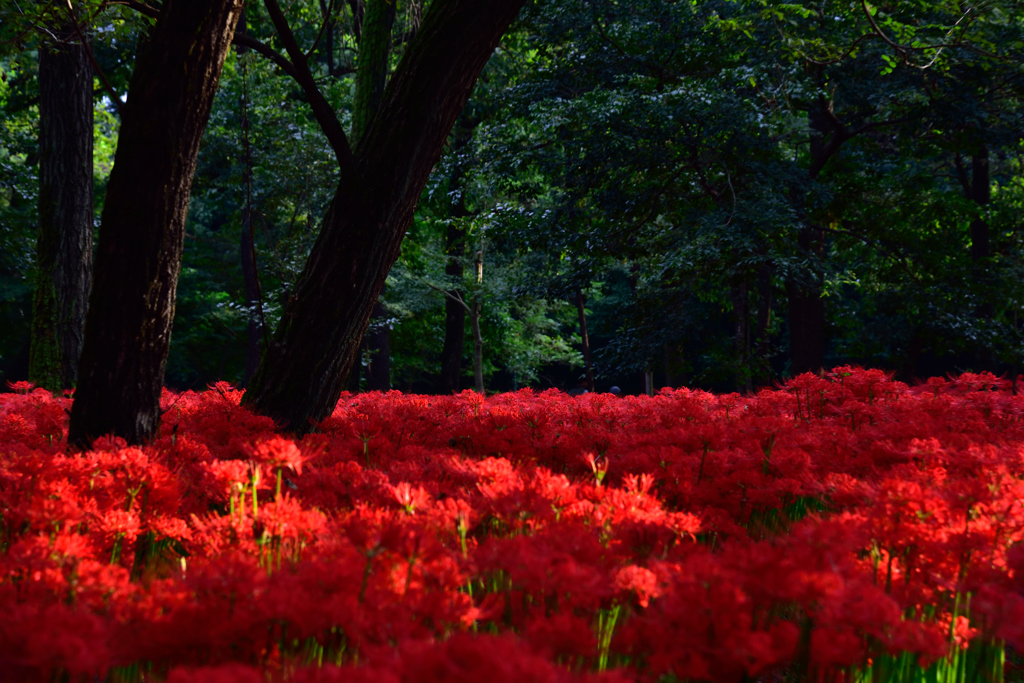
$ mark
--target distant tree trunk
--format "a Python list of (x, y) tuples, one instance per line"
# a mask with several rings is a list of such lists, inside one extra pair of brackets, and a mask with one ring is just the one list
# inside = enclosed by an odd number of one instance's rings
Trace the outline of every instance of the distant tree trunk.
[(39, 142), (39, 219), (37, 249), (37, 272), (34, 298), (29, 368), (30, 381), (53, 392), (75, 386), (92, 275), (93, 249), (93, 72), (85, 45), (78, 42), (72, 24), (52, 32), (58, 43), (39, 48), (40, 129)]
[[(281, 427), (301, 434), (332, 413), (386, 277), (400, 251), (400, 245), (422, 191), (452, 127), (485, 64), (525, 0), (433, 0), (414, 39), (408, 45), (378, 107), (353, 153), (338, 126), (336, 117), (326, 113), (304, 75), (305, 88), (317, 99), (318, 119), (332, 141), (340, 164), (340, 184), (323, 220), (319, 235), (267, 353), (243, 401), (257, 412), (272, 418)], [(288, 51), (294, 62), (304, 57), (294, 45)]]
[(768, 357), (770, 340), (769, 333), (772, 316), (772, 274), (771, 267), (767, 264), (762, 264), (758, 270), (758, 300), (756, 342), (756, 348), (755, 353), (759, 363), (765, 363)]
[[(800, 278), (791, 278), (786, 282), (791, 357), (790, 372), (794, 375), (806, 372), (817, 372), (822, 369), (824, 362), (825, 328), (825, 313), (821, 277), (817, 272), (811, 272)], [(808, 114), (809, 126), (813, 132), (810, 143), (811, 164), (808, 170), (808, 179), (812, 181), (820, 174), (829, 159), (837, 153), (840, 147), (850, 136), (842, 126), (838, 124), (832, 112), (832, 102), (821, 100)], [(813, 260), (821, 260), (824, 255), (824, 235), (821, 229), (815, 227), (806, 215), (806, 194), (802, 190), (797, 193), (796, 203), (804, 224), (798, 235), (798, 246), (802, 255), (809, 256)]]
[(369, 361), (367, 367), (367, 390), (385, 392), (391, 390), (390, 365), (390, 340), (387, 310), (379, 298), (375, 305), (371, 319), (372, 323), (365, 336), (369, 354)]
[(87, 321), (77, 389), (71, 416), (68, 440), (82, 446), (105, 434), (116, 434), (131, 443), (145, 442), (156, 433), (160, 416), (160, 397), (171, 332), (189, 196), (200, 140), (207, 122), (220, 74), (244, 0), (165, 0), (155, 24), (136, 59), (105, 200), (94, 281)]
[(476, 392), (485, 396), (485, 390), (482, 365), (482, 351), (483, 345), (480, 325), (480, 321), (482, 310), (482, 304), (479, 297), (479, 292), (474, 297), (473, 303), (471, 304), (470, 319), (474, 340), (473, 368), (474, 370), (474, 387)]
[[(990, 233), (988, 224), (983, 214), (986, 206), (991, 202), (991, 183), (988, 148), (984, 143), (972, 154), (969, 174), (958, 154), (956, 161), (957, 172), (964, 191), (965, 197), (977, 206), (977, 213), (969, 227), (971, 243), (970, 254), (973, 265), (973, 275), (978, 285), (978, 290), (982, 299), (974, 308), (974, 317), (986, 321), (993, 317), (994, 311), (992, 303), (984, 298), (992, 286), (986, 261), (991, 256)], [(979, 370), (994, 371), (996, 364), (992, 349), (981, 340), (976, 351)]]
[(588, 333), (587, 332), (585, 310), (585, 299), (581, 289), (577, 287), (575, 299), (580, 327), (581, 338), (585, 367), (586, 380), (588, 391), (595, 392), (594, 375), (591, 357), (591, 352)]
[[(986, 261), (991, 256), (990, 235), (989, 226), (983, 214), (987, 206), (991, 201), (991, 182), (988, 147), (984, 143), (972, 157), (971, 188), (970, 197), (978, 207), (978, 214), (970, 223), (971, 249), (971, 257), (975, 267), (976, 277), (980, 282), (991, 284)], [(976, 314), (979, 318), (988, 319), (993, 317), (994, 311), (992, 303), (987, 300), (978, 305)], [(985, 365), (995, 366), (992, 358)], [(992, 356), (990, 352), (985, 355)], [(991, 370), (995, 367), (987, 367)]]
[[(441, 383), (444, 393), (459, 392), (464, 346), (466, 313), (465, 306), (457, 300), (458, 290), (449, 290), (445, 299), (445, 334), (441, 356)], [(455, 280), (461, 280), (464, 275), (464, 265), (462, 260), (464, 256), (466, 232), (457, 219), (464, 211), (464, 203), (461, 197), (452, 208), (447, 228), (445, 252), (448, 258), (445, 269), (446, 275)]]
[[(248, 320), (247, 329), (245, 365), (242, 386), (247, 386), (258, 366), (261, 354), (260, 338), (263, 331), (261, 301), (251, 208), (252, 162), (250, 148), (250, 133), (251, 129), (248, 108), (247, 86), (243, 85), (243, 96), (240, 103), (244, 153), (244, 173), (243, 178), (245, 201), (241, 214), (240, 259)], [(247, 17), (243, 7), (236, 29), (243, 33), (247, 33)], [(245, 55), (248, 51), (247, 47), (239, 45), (236, 49), (239, 55)], [(243, 80), (246, 73), (243, 61)]]
[(246, 352), (243, 386), (247, 386), (258, 366), (261, 354), (260, 341), (262, 330), (258, 309), (260, 305), (260, 296), (257, 269), (250, 210), (246, 206), (242, 212), (242, 220), (240, 246), (240, 257), (248, 318)]
[(734, 354), (737, 366), (736, 381), (737, 390), (751, 392), (752, 384), (750, 364), (749, 288), (746, 280), (741, 279), (734, 283), (731, 290), (734, 314)]

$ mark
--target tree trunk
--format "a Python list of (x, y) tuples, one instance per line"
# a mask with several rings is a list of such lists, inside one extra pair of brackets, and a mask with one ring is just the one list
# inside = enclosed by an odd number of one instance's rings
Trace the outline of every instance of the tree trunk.
[(525, 0), (434, 0), (406, 51), (351, 159), (343, 146), (338, 152), (341, 182), (321, 224), (320, 233), (275, 334), (270, 348), (243, 401), (253, 409), (274, 419), (280, 427), (302, 434), (333, 411), (384, 281), (400, 250), (400, 245), (430, 172), (439, 157), (445, 140), (486, 62)]
[(242, 212), (242, 220), (240, 246), (240, 257), (248, 318), (246, 352), (243, 386), (247, 386), (258, 366), (261, 354), (260, 339), (262, 331), (259, 308), (261, 304), (250, 210), (247, 205)]
[(756, 354), (759, 363), (766, 363), (769, 351), (769, 332), (772, 316), (772, 273), (770, 265), (762, 264), (758, 271), (758, 309), (757, 313)]
[(367, 367), (367, 390), (385, 392), (391, 390), (390, 365), (390, 340), (388, 320), (388, 314), (382, 301), (379, 298), (374, 307), (372, 317), (372, 324), (366, 334), (366, 342), (369, 353), (369, 361)]
[(585, 299), (581, 289), (577, 288), (575, 297), (581, 334), (582, 350), (584, 358), (587, 389), (591, 392), (595, 391), (593, 366), (591, 360), (591, 353), (588, 333), (587, 332), (585, 312)]
[[(795, 375), (807, 372), (817, 372), (822, 369), (824, 361), (824, 301), (821, 294), (821, 284), (817, 273), (810, 273), (811, 283), (792, 280), (787, 282), (788, 312), (791, 357), (790, 374)], [(806, 227), (798, 238), (801, 251), (820, 256), (823, 244), (820, 232)]]
[(483, 345), (480, 324), (480, 320), (482, 309), (479, 292), (474, 295), (474, 298), (470, 312), (471, 324), (474, 340), (473, 369), (474, 367), (474, 381), (475, 391), (481, 395), (485, 395), (482, 362), (482, 351)]
[[(464, 306), (454, 298), (458, 296), (458, 290), (450, 290), (445, 298), (445, 334), (441, 356), (441, 384), (445, 394), (459, 392), (464, 346), (466, 311)], [(466, 231), (456, 219), (456, 213), (464, 213), (464, 203), (460, 198), (451, 211), (447, 228), (445, 252), (448, 258), (445, 271), (450, 278), (460, 280), (464, 275), (464, 266), (462, 260), (465, 250)]]
[[(791, 356), (790, 371), (793, 375), (821, 370), (824, 362), (825, 326), (825, 312), (822, 294), (823, 284), (818, 272), (810, 272), (803, 278), (791, 278), (786, 282)], [(837, 124), (831, 109), (832, 102), (820, 101), (818, 108), (808, 112), (809, 126), (813, 132), (810, 143), (811, 164), (808, 171), (808, 179), (812, 181), (820, 174), (829, 159), (837, 153), (840, 147), (849, 137), (845, 130)], [(806, 194), (801, 189), (795, 202), (804, 224), (798, 236), (798, 246), (802, 255), (810, 256), (812, 261), (822, 259), (824, 255), (824, 236), (821, 230), (813, 226), (806, 214)]]
[(39, 193), (39, 223), (37, 247), (37, 273), (34, 299), (29, 368), (30, 381), (53, 392), (75, 387), (92, 273), (93, 251), (93, 125), (92, 70), (86, 46), (76, 41), (74, 27), (70, 25), (52, 32), (60, 43), (39, 47), (40, 126)]
[(105, 434), (116, 434), (131, 443), (145, 442), (155, 434), (160, 418), (159, 402), (171, 332), (189, 196), (200, 140), (207, 123), (219, 77), (244, 0), (166, 0), (148, 39), (139, 51), (130, 83), (129, 98), (122, 110), (122, 125), (104, 205), (96, 267), (80, 368), (80, 378), (71, 416), (69, 440), (82, 446)]
[(737, 366), (736, 379), (737, 390), (750, 392), (752, 388), (750, 361), (749, 289), (746, 280), (740, 280), (731, 287), (734, 315), (734, 355)]

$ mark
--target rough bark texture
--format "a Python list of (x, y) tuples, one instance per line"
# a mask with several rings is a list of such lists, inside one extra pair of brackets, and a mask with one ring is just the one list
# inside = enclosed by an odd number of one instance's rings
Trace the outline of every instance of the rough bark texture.
[(399, 253), (400, 245), (430, 171), (439, 157), (448, 134), (488, 58), (525, 0), (435, 0), (405, 53), (353, 155), (354, 168), (340, 168), (341, 182), (322, 222), (321, 230), (268, 351), (245, 397), (245, 404), (275, 420), (280, 427), (301, 433), (332, 413), (385, 279)]
[(353, 107), (352, 138), (358, 142), (363, 136), (370, 121), (376, 110), (384, 91), (391, 43), (391, 34), (396, 12), (396, 3), (392, 0), (367, 0), (366, 13), (363, 20), (356, 66), (355, 91)]
[[(391, 41), (391, 33), (396, 13), (396, 3), (390, 0), (368, 0), (359, 43), (353, 112), (352, 138), (357, 141), (364, 135), (366, 127), (376, 111), (385, 88)], [(365, 343), (368, 352), (367, 373), (367, 391), (387, 391), (391, 389), (390, 372), (390, 330), (384, 305), (378, 297), (371, 318), (372, 323), (366, 334)]]
[(76, 397), (72, 411), (68, 440), (81, 445), (105, 434), (114, 434), (136, 444), (154, 436), (160, 417), (159, 401), (170, 338), (188, 202), (201, 135), (207, 123), (219, 76), (242, 8), (243, 0), (167, 0), (135, 64), (105, 202)]
[(39, 199), (39, 226), (37, 246), (37, 271), (29, 365), (29, 381), (55, 392), (75, 386), (92, 273), (93, 249), (93, 145), (92, 68), (84, 45), (78, 42), (72, 25), (52, 32), (60, 43), (41, 47), (39, 51), (40, 124)]

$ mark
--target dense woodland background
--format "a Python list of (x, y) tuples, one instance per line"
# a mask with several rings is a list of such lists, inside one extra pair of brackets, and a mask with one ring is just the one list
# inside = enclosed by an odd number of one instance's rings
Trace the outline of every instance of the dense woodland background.
[[(360, 363), (347, 382), (351, 390), (392, 388), (430, 394), (474, 387), (474, 319), (478, 316), (483, 380), (487, 390), (576, 386), (591, 356), (597, 390), (619, 385), (628, 393), (679, 385), (743, 392), (801, 371), (852, 363), (893, 370), (904, 380), (962, 370), (1020, 373), (1024, 338), (1024, 7), (1018, 1), (775, 2), (771, 0), (537, 0), (526, 5), (487, 64), (428, 182), (363, 342)], [(174, 389), (201, 388), (215, 380), (247, 383), (301, 271), (339, 179), (333, 153), (300, 86), (261, 51), (236, 44), (227, 58), (200, 151), (192, 189), (166, 381)], [(46, 55), (89, 42), (94, 224), (97, 231), (120, 128), (120, 110), (137, 51), (154, 21), (137, 3), (90, 2), (72, 8), (4, 1), (0, 22), (0, 380), (28, 380), (40, 226), (41, 69)], [(347, 130), (353, 127), (363, 22), (376, 0), (297, 0), (284, 8), (318, 86)], [(387, 2), (386, 79), (398, 63), (432, 2)], [(284, 52), (264, 5), (249, 1), (237, 31)]]

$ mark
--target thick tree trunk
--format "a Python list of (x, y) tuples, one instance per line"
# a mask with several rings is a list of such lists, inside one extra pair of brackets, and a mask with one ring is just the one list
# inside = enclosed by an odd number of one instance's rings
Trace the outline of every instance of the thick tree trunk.
[(42, 46), (39, 51), (40, 124), (39, 195), (39, 225), (37, 247), (37, 273), (34, 299), (29, 368), (30, 381), (53, 392), (75, 386), (92, 274), (93, 248), (93, 125), (92, 70), (86, 46), (77, 41), (73, 25), (53, 32), (59, 44)]
[(587, 389), (591, 392), (595, 391), (593, 366), (592, 365), (589, 338), (586, 325), (585, 306), (585, 299), (581, 289), (577, 287), (575, 301), (577, 308), (581, 336), (582, 350), (584, 358)]
[(109, 433), (133, 443), (145, 442), (155, 434), (161, 416), (159, 403), (174, 313), (175, 298), (191, 184), (201, 136), (206, 125), (219, 77), (244, 0), (166, 0), (149, 37), (136, 59), (127, 102), (123, 108), (119, 142), (104, 204), (96, 267), (79, 373), (80, 377), (70, 423), (69, 440), (80, 445)]
[(353, 155), (353, 167), (348, 166), (344, 147), (339, 154), (342, 180), (322, 222), (322, 228), (268, 351), (243, 401), (253, 409), (274, 419), (281, 427), (301, 434), (332, 413), (387, 274), (399, 254), (401, 242), (430, 172), (439, 157), (445, 140), (488, 58), (525, 0), (435, 0), (407, 49)]

